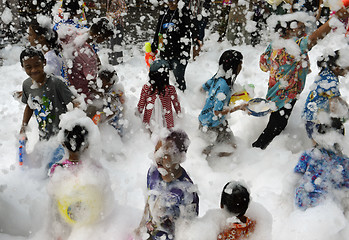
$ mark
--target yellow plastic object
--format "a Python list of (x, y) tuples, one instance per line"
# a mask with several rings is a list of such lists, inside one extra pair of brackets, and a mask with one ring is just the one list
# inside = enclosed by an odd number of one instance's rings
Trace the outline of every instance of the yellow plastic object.
[(234, 105), (236, 101), (242, 100), (246, 102), (247, 102), (252, 99), (249, 95), (246, 90), (242, 91), (236, 93), (231, 96), (230, 103), (228, 104), (233, 105)]
[(100, 190), (96, 186), (92, 185), (85, 185), (87, 186), (76, 187), (69, 193), (57, 199), (58, 210), (61, 216), (68, 224), (73, 225), (80, 225), (78, 226), (87, 225), (96, 222), (100, 217), (102, 210), (102, 195)]
[(151, 43), (150, 42), (146, 42), (144, 46), (145, 52), (147, 53), (151, 52)]

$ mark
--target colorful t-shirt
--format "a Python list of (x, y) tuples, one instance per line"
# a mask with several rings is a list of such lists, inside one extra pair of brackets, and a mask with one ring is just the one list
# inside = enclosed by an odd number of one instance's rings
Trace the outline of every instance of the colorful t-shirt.
[(308, 37), (304, 37), (296, 40), (296, 44), (299, 46), (300, 52), (299, 56), (295, 56), (287, 53), (285, 48), (281, 49), (273, 49), (272, 44), (270, 44), (260, 58), (260, 66), (261, 70), (270, 73), (267, 96), (266, 95), (267, 100), (274, 101), (278, 109), (282, 108), (287, 103), (294, 99), (303, 91), (307, 74), (308, 74), (310, 65), (308, 54)]
[(219, 234), (217, 238), (217, 240), (239, 240), (246, 239), (253, 233), (255, 228), (256, 222), (248, 218), (247, 217), (246, 223), (240, 223), (242, 222), (236, 223), (232, 223), (227, 226), (224, 231)]
[(23, 83), (23, 89), (22, 102), (26, 104), (33, 110), (38, 123), (39, 131), (39, 135), (41, 140), (48, 140), (52, 136), (58, 133), (59, 129), (59, 123), (60, 121), (59, 116), (67, 111), (66, 105), (71, 102), (75, 98), (73, 94), (63, 81), (54, 76), (47, 75), (46, 82), (42, 87), (37, 87), (34, 81), (30, 78), (26, 79)]
[(179, 218), (191, 218), (198, 215), (199, 207), (199, 199), (196, 188), (192, 181), (184, 169), (182, 175), (177, 179), (171, 182), (167, 182), (163, 181), (159, 172), (156, 166), (152, 166), (148, 171), (147, 180), (147, 186), (149, 194), (148, 197), (148, 202), (150, 206), (150, 214), (147, 225), (151, 224), (153, 229), (149, 233), (157, 239), (155, 236), (167, 236), (174, 233), (174, 222)]
[(339, 82), (338, 77), (335, 76), (333, 72), (326, 68), (321, 71), (318, 78), (315, 80), (314, 84), (315, 86), (313, 90), (311, 90), (306, 100), (305, 107), (303, 111), (302, 118), (307, 121), (311, 121), (319, 124), (318, 117), (319, 113), (324, 112), (330, 113), (329, 104), (329, 100), (332, 98), (341, 96), (339, 89)]
[(304, 174), (299, 185), (296, 189), (295, 197), (296, 205), (305, 209), (309, 207), (312, 207), (318, 204), (332, 188), (339, 188), (344, 187), (349, 188), (349, 159), (345, 156), (340, 156), (329, 150), (314, 148), (315, 149), (308, 150), (303, 153), (298, 163), (294, 169), (294, 172)]
[(213, 111), (222, 111), (224, 106), (228, 106), (231, 96), (231, 89), (223, 78), (212, 78), (206, 82), (202, 87), (208, 94), (205, 105), (199, 116), (199, 120), (201, 125), (209, 127), (215, 127), (224, 123), (225, 115), (216, 116)]

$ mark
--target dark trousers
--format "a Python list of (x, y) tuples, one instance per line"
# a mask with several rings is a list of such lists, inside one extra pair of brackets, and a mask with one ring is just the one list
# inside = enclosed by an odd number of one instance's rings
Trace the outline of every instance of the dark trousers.
[[(185, 88), (186, 90), (185, 76), (185, 72), (187, 65), (188, 61), (186, 60), (181, 60), (173, 59), (171, 60), (167, 60), (174, 75), (177, 83), (178, 84), (178, 88), (184, 92)], [(187, 63), (183, 64), (181, 64), (185, 61)]]
[(271, 113), (268, 124), (262, 133), (259, 137), (251, 146), (263, 149), (264, 149), (271, 143), (273, 139), (283, 131), (287, 125), (290, 115), (296, 102), (295, 98), (288, 104), (287, 105), (287, 109), (285, 106), (281, 108), (277, 111)]
[(120, 24), (115, 27), (115, 32), (108, 44), (108, 46), (111, 50), (112, 51), (108, 54), (109, 56), (109, 64), (113, 65), (117, 65), (122, 63), (123, 61), (123, 57), (122, 44), (124, 36), (124, 30), (122, 26)]

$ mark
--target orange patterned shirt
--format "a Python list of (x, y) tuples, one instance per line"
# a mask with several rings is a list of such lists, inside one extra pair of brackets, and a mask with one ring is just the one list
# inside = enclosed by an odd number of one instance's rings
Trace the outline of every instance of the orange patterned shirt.
[(248, 218), (247, 219), (246, 223), (230, 223), (225, 229), (225, 230), (218, 235), (217, 240), (238, 240), (247, 239), (250, 234), (252, 234), (255, 228), (256, 222)]

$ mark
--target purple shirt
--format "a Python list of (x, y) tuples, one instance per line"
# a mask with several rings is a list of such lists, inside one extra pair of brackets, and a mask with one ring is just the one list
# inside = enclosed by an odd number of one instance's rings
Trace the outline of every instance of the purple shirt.
[[(175, 221), (179, 218), (191, 218), (198, 215), (199, 205), (199, 198), (196, 191), (197, 191), (196, 187), (184, 169), (182, 175), (177, 179), (171, 182), (164, 182), (156, 166), (152, 166), (148, 171), (147, 180), (147, 186), (149, 194), (148, 202), (150, 206), (153, 206), (154, 210), (150, 209), (150, 215), (148, 221), (152, 221), (155, 217), (160, 218), (160, 221), (164, 219), (170, 219)], [(162, 226), (157, 226), (160, 230), (167, 232), (173, 232), (170, 230), (173, 226), (166, 227)], [(159, 216), (154, 216), (154, 211)]]

